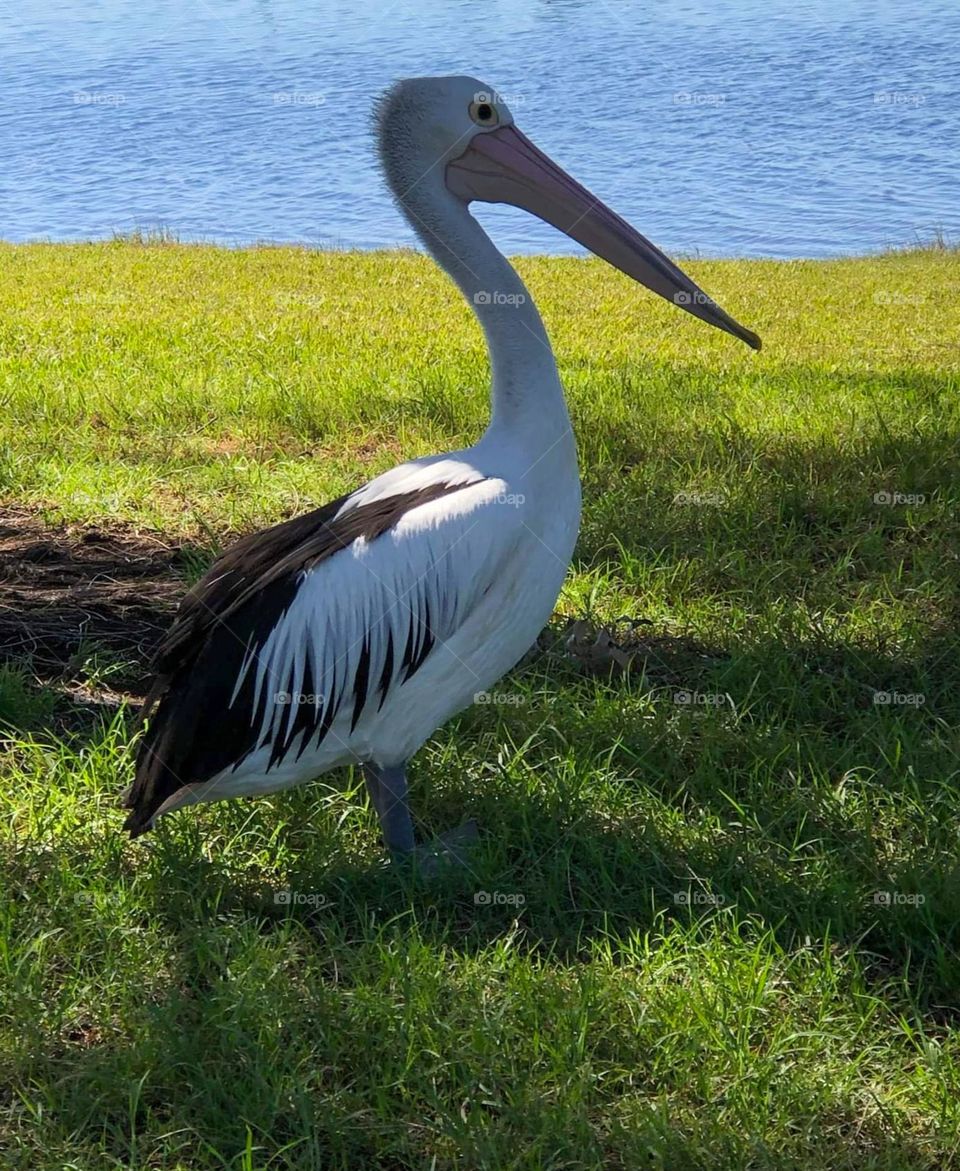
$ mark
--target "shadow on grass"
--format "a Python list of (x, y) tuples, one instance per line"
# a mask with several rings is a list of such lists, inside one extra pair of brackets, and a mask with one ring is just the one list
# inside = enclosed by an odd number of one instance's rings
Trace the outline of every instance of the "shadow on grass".
[[(909, 965), (916, 995), (926, 1001), (951, 991), (948, 956), (959, 920), (955, 870), (919, 831), (908, 868), (891, 873), (878, 850), (866, 801), (861, 822), (837, 822), (837, 812), (804, 777), (812, 769), (840, 784), (847, 770), (871, 772), (887, 797), (939, 803), (950, 813), (943, 786), (958, 774), (948, 726), (960, 723), (960, 664), (949, 614), (939, 614), (925, 638), (893, 647), (847, 639), (841, 626), (816, 638), (751, 634), (702, 651), (641, 637), (637, 657), (642, 686), (724, 695), (749, 712), (735, 726), (717, 727), (709, 712), (678, 712), (665, 693), (656, 718), (625, 727), (615, 702), (619, 689), (638, 687), (634, 676), (609, 683), (596, 711), (589, 691), (557, 654), (535, 662), (514, 678), (541, 676), (544, 690), (584, 692), (561, 713), (565, 746), (585, 776), (593, 772), (604, 737), (624, 783), (693, 818), (711, 817), (728, 827), (708, 845), (654, 832), (652, 807), (627, 810), (618, 826), (593, 819), (589, 795), (576, 818), (535, 791), (518, 794), (508, 783), (458, 792), (458, 808), (479, 817), (494, 845), (479, 874), (484, 882), (508, 881), (524, 892), (523, 927), (531, 946), (571, 956), (610, 925), (651, 931), (662, 915), (691, 913), (675, 901), (687, 882), (769, 925), (788, 943), (809, 935), (876, 948), (880, 964)], [(874, 504), (868, 479), (931, 495), (948, 492), (959, 461), (958, 444), (945, 437), (878, 437), (846, 460), (830, 447), (751, 451), (751, 438), (733, 430), (725, 443), (709, 436), (706, 462), (759, 464), (771, 476), (770, 531), (758, 529), (755, 497), (726, 498), (722, 508), (686, 510), (687, 527), (640, 505), (630, 485), (586, 500), (587, 525), (577, 553), (580, 570), (594, 568), (623, 546), (652, 551), (670, 563), (705, 549), (739, 549), (747, 559), (727, 574), (731, 589), (749, 590), (755, 609), (834, 586), (836, 561), (830, 542), (846, 547), (868, 529), (877, 542), (861, 559), (857, 572), (865, 579), (884, 580), (891, 568), (890, 541), (905, 540), (948, 586), (957, 586), (959, 562), (949, 549), (931, 546), (929, 529), (905, 524), (903, 510)], [(151, 539), (145, 545), (124, 534), (41, 532), (35, 522), (17, 513), (0, 533), (16, 555), (6, 582), (10, 618), (23, 638), (0, 645), (0, 653), (15, 662), (26, 647), (68, 671), (84, 638), (126, 657), (129, 689), (142, 691), (145, 654), (167, 624), (184, 589), (182, 552)], [(406, 897), (395, 876), (329, 866), (337, 851), (329, 841), (319, 857), (293, 816), (290, 833), (310, 870), (290, 879), (320, 893), (338, 872), (348, 877), (363, 918), (376, 907), (400, 907)], [(437, 943), (452, 929), (454, 942), (481, 946), (513, 920), (508, 907), (443, 916), (445, 893), (425, 888), (415, 896), (436, 913)], [(65, 700), (77, 734), (93, 735), (116, 703), (93, 696)], [(646, 453), (617, 431), (594, 439), (618, 454), (608, 472), (615, 478), (641, 463)], [(928, 896), (923, 908), (870, 905), (872, 891), (919, 891)], [(877, 711), (875, 692), (924, 695), (922, 710)], [(505, 730), (519, 742), (537, 732), (538, 714), (514, 713)], [(826, 858), (813, 851), (805, 871), (798, 844), (806, 833), (825, 843)], [(292, 795), (282, 798), (284, 810), (310, 809), (310, 797)], [(943, 387), (921, 379), (912, 392), (934, 396)], [(540, 763), (533, 748), (529, 767), (551, 769), (549, 749)], [(475, 718), (468, 715), (458, 725), (468, 741)], [(900, 561), (899, 575), (918, 570)]]
[[(342, 844), (345, 804), (335, 808), (312, 787), (261, 803), (234, 802), (171, 817), (148, 846), (123, 846), (85, 864), (118, 887), (138, 882), (139, 910), (123, 928), (132, 932), (159, 925), (176, 943), (162, 998), (137, 1007), (132, 1027), (97, 1036), (81, 1020), (60, 1036), (34, 1024), (14, 1065), (16, 1077), (44, 1102), (47, 1132), (71, 1154), (79, 1142), (99, 1144), (119, 1161), (144, 1161), (156, 1133), (170, 1136), (165, 1161), (181, 1140), (185, 1159), (238, 1160), (249, 1128), (272, 1152), (290, 1142), (289, 1167), (418, 1165), (441, 1139), (463, 1148), (464, 1136), (428, 1128), (429, 1104), (399, 1098), (397, 1077), (377, 1090), (358, 1082), (358, 1055), (402, 1051), (414, 1042), (400, 1033), (382, 1034), (359, 966), (409, 947), (426, 947), (433, 956), (480, 957), (509, 939), (512, 949), (570, 964), (608, 946), (617, 960), (628, 937), (721, 920), (748, 940), (767, 930), (787, 949), (827, 945), (852, 955), (867, 987), (909, 1016), (920, 1011), (928, 1036), (957, 1023), (960, 878), (955, 845), (960, 669), (949, 613), (901, 645), (857, 641), (840, 626), (817, 638), (754, 632), (712, 648), (639, 635), (634, 669), (615, 679), (583, 679), (560, 652), (533, 659), (505, 683), (556, 696), (555, 716), (536, 708), (468, 712), (447, 734), (470, 758), (493, 761), (503, 740), (526, 745), (520, 766), (487, 766), (479, 776), (452, 767), (415, 769), (414, 802), (434, 833), (469, 815), (477, 817), (484, 838), (468, 869), (426, 883), (381, 865), (369, 812), (361, 852)], [(874, 513), (869, 486), (854, 502), (824, 486), (776, 497), (783, 515), (769, 534), (756, 530), (749, 500), (702, 514), (676, 539), (667, 525), (588, 497), (587, 510), (610, 509), (612, 545), (584, 534), (581, 569), (602, 564), (618, 541), (679, 557), (709, 541), (747, 548), (759, 567), (781, 558), (793, 576), (736, 575), (757, 607), (831, 588), (836, 563), (828, 545), (866, 527), (882, 542), (860, 565), (864, 578), (883, 581), (891, 566), (889, 540), (917, 545), (917, 569), (928, 563), (946, 586), (955, 580), (956, 562), (891, 511)], [(650, 1105), (634, 1120), (629, 1159), (612, 1136), (599, 1140), (590, 1112), (609, 1104), (589, 1095), (572, 1111), (546, 1095), (525, 1103), (523, 1121), (488, 1111), (484, 1122), (503, 1150), (530, 1132), (581, 1135), (578, 1158), (634, 1167), (652, 1151), (664, 1168), (713, 1167), (753, 1149), (753, 1167), (795, 1165), (762, 1153), (763, 1136), (704, 1119), (677, 1123)], [(830, 1166), (887, 1168), (943, 1166), (927, 1147), (864, 1119), (859, 1101), (830, 1101)], [(242, 971), (223, 936), (251, 928), (266, 941), (290, 935), (314, 976), (309, 988), (287, 969)], [(48, 843), (3, 861), (8, 890), (29, 893), (44, 866), (84, 869), (73, 845)], [(276, 840), (292, 860), (282, 878), (265, 881), (236, 848), (229, 862), (204, 854), (204, 832), (215, 825), (217, 842), (252, 832), (251, 859)], [(673, 689), (729, 696), (732, 702), (704, 712), (675, 703)], [(877, 705), (876, 691), (924, 694), (922, 706)], [(642, 719), (624, 720), (620, 697), (650, 692)], [(468, 1096), (474, 1079), (468, 1070), (437, 1109)], [(184, 587), (170, 564), (170, 607)], [(101, 714), (85, 708), (83, 729), (92, 735)], [(796, 470), (791, 455), (775, 472), (786, 481)], [(926, 459), (951, 461), (949, 452), (924, 448)], [(276, 902), (277, 891), (293, 891), (305, 901)]]
[[(828, 1112), (832, 1139), (822, 1161), (784, 1159), (767, 1150), (760, 1116), (738, 1127), (715, 1119), (712, 1109), (675, 1114), (644, 1097), (628, 1123), (600, 1133), (594, 1116), (621, 1094), (585, 1080), (581, 1096), (526, 1094), (493, 1071), (472, 1069), (455, 1036), (435, 1034), (435, 1022), (403, 1011), (428, 962), (442, 972), (450, 955), (476, 956), (510, 937), (510, 948), (568, 961), (589, 955), (592, 942), (616, 942), (628, 931), (660, 931), (697, 913), (673, 897), (693, 865), (735, 894), (730, 872), (715, 858), (682, 853), (652, 823), (632, 828), (606, 825), (549, 800), (507, 802), (497, 795), (504, 840), (480, 853), (477, 874), (452, 874), (448, 882), (416, 883), (401, 873), (344, 863), (313, 869), (311, 851), (286, 882), (326, 901), (308, 912), (278, 903), (223, 863), (201, 857), (199, 832), (159, 833), (142, 900), (148, 920), (178, 940), (158, 997), (151, 994), (118, 1021), (73, 1020), (57, 1035), (28, 1012), (12, 1073), (29, 1100), (43, 1104), (44, 1148), (77, 1156), (94, 1149), (130, 1166), (147, 1162), (161, 1140), (165, 1166), (177, 1154), (192, 1166), (235, 1165), (250, 1133), (272, 1155), (289, 1143), (288, 1158), (275, 1154), (271, 1167), (419, 1166), (439, 1144), (477, 1166), (501, 1167), (512, 1144), (547, 1134), (582, 1166), (639, 1166), (641, 1156), (678, 1171), (720, 1166), (921, 1169), (941, 1166), (935, 1153), (906, 1133), (891, 1134), (888, 1118), (864, 1118), (862, 1102), (834, 1093), (791, 1121), (793, 1131), (818, 1131), (818, 1111)], [(582, 1062), (616, 1067), (632, 1053), (630, 1029), (616, 1042), (600, 1026), (603, 998), (593, 1002)], [(771, 910), (774, 900), (809, 902), (811, 891), (746, 862), (738, 873), (744, 890), (752, 882)], [(470, 1100), (481, 1075), (487, 1097), (505, 1093), (515, 1105), (489, 1105), (460, 1130), (455, 1106)], [(476, 904), (477, 882), (527, 891), (524, 907)], [(264, 939), (282, 933), (293, 948), (264, 949), (258, 959), (248, 941), (251, 924)], [(894, 931), (908, 954), (922, 941), (916, 923), (902, 917)], [(37, 873), (34, 865), (6, 857), (4, 869), (15, 888)], [(104, 869), (120, 884), (133, 879), (129, 857), (116, 852)], [(746, 940), (758, 938), (757, 924), (745, 913), (737, 926)], [(461, 1009), (468, 1014), (477, 994), (460, 988)], [(434, 1084), (420, 1074), (437, 1059)], [(132, 933), (147, 925), (135, 918), (123, 926)], [(707, 917), (738, 915), (731, 906)]]
[[(574, 713), (563, 730), (544, 728), (542, 713), (516, 711), (495, 721), (479, 708), (466, 713), (449, 735), (472, 759), (492, 758), (497, 743), (525, 744), (520, 771), (488, 765), (479, 777), (452, 769), (439, 789), (429, 789), (427, 774), (414, 770), (413, 803), (425, 839), (472, 815), (481, 823), (482, 841), (466, 868), (427, 882), (379, 864), (379, 847), (358, 856), (340, 848), (340, 823), (345, 812), (310, 786), (278, 797), (261, 814), (293, 860), (284, 880), (295, 904), (275, 902), (276, 890), (202, 860), (203, 823), (160, 823), (156, 860), (156, 911), (177, 934), (228, 903), (270, 929), (291, 919), (306, 926), (321, 948), (334, 907), (337, 929), (361, 936), (372, 922), (412, 919), (431, 946), (475, 954), (508, 934), (530, 951), (568, 961), (588, 955), (595, 944), (718, 913), (771, 931), (786, 949), (824, 940), (858, 953), (865, 973), (879, 985), (899, 974), (904, 1002), (945, 1020), (955, 1017), (960, 935), (960, 876), (953, 831), (958, 769), (957, 736), (942, 716), (948, 702), (956, 712), (955, 662), (938, 640), (927, 648), (912, 667), (927, 692), (928, 706), (901, 710), (871, 702), (866, 681), (903, 680), (902, 661), (835, 647), (805, 666), (810, 682), (798, 711), (791, 655), (776, 643), (753, 649), (747, 661), (713, 659), (687, 686), (738, 692), (736, 673), (745, 690), (766, 668), (771, 686), (755, 688), (765, 697), (733, 722), (674, 703), (671, 686), (653, 693), (645, 720), (625, 724), (618, 701), (625, 687), (646, 692), (644, 677), (603, 682), (577, 677), (569, 665), (549, 658), (532, 662), (515, 677), (559, 691), (560, 710)], [(233, 802), (203, 811), (221, 831), (240, 833), (253, 805)], [(367, 843), (377, 840), (372, 818)], [(606, 779), (596, 782), (599, 759)]]
[[(773, 439), (752, 435), (732, 422), (694, 437), (659, 426), (648, 438), (598, 426), (590, 437), (605, 458), (584, 465), (584, 518), (573, 564), (579, 573), (619, 562), (624, 551), (664, 559), (665, 566), (691, 555), (717, 554), (715, 565), (705, 564), (704, 573), (737, 592), (767, 578), (771, 569), (780, 571), (781, 596), (806, 593), (808, 574), (832, 580), (838, 559), (851, 557), (865, 578), (917, 568), (915, 557), (934, 552), (921, 567), (933, 567), (956, 583), (959, 578), (960, 531), (955, 504), (960, 498), (960, 434), (935, 429), (906, 436), (885, 433), (881, 423), (875, 436), (851, 439), (851, 451), (836, 443)], [(904, 563), (890, 555), (903, 552)], [(929, 549), (933, 536), (942, 542)], [(674, 453), (668, 463), (664, 450)]]

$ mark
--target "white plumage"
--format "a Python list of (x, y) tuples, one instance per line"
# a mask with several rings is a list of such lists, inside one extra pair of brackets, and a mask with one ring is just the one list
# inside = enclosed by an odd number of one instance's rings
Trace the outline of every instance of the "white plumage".
[[(579, 514), (579, 483), (575, 460), (568, 446), (525, 476), (521, 460), (512, 479), (495, 475), (495, 434), (473, 449), (440, 459), (417, 461), (391, 470), (348, 499), (338, 515), (380, 498), (417, 490), (435, 482), (463, 484), (459, 490), (409, 510), (390, 531), (372, 542), (360, 537), (346, 549), (302, 574), (294, 599), (263, 644), (248, 647), (230, 699), (235, 701), (244, 681), (255, 678), (255, 704), (249, 715), (258, 745), (247, 757), (205, 781), (201, 789), (176, 793), (157, 814), (197, 800), (259, 795), (299, 784), (339, 765), (365, 760), (391, 766), (406, 761), (436, 729), (492, 685), (521, 658), (548, 621), (562, 584), (577, 534)], [(371, 677), (379, 678), (384, 663), (388, 630), (402, 647), (411, 618), (421, 621), (428, 606), (435, 645), (419, 670), (399, 686), (389, 690), (381, 707), (369, 704), (353, 728), (350, 706), (343, 704), (320, 745), (304, 747), (305, 731), (272, 769), (267, 767), (275, 737), (296, 706), (312, 706), (319, 721), (324, 698), (335, 695), (338, 680), (355, 678), (365, 634), (370, 638)], [(312, 666), (309, 691), (304, 688), (307, 663)], [(550, 478), (552, 492), (541, 491), (544, 478)]]

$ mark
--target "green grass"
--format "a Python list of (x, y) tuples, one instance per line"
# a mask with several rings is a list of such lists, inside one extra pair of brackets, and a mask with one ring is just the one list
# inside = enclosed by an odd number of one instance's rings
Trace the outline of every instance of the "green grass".
[[(29, 660), (0, 673), (0, 716), (9, 730), (0, 795), (0, 1165), (37, 1171), (72, 1169), (581, 1168), (936, 1169), (960, 1166), (960, 639), (960, 253), (934, 249), (835, 262), (690, 262), (692, 275), (765, 341), (760, 355), (640, 291), (599, 263), (543, 258), (518, 262), (553, 337), (577, 428), (586, 498), (581, 539), (547, 648), (499, 684), (500, 703), (474, 707), (436, 735), (413, 765), (414, 804), (428, 833), (475, 815), (484, 839), (468, 870), (419, 886), (386, 866), (359, 779), (347, 773), (279, 797), (185, 810), (143, 842), (125, 842), (116, 798), (129, 778), (127, 712), (65, 719), (64, 680), (37, 684)], [(122, 243), (0, 248), (0, 497), (57, 524), (153, 533), (187, 544), (185, 582), (227, 537), (322, 502), (406, 457), (472, 442), (486, 421), (486, 359), (472, 315), (434, 268), (411, 253), (330, 254)], [(580, 671), (556, 636), (566, 618), (608, 622), (643, 618), (632, 670), (610, 678)], [(71, 686), (111, 679), (94, 646)], [(878, 504), (882, 491), (920, 500)]]

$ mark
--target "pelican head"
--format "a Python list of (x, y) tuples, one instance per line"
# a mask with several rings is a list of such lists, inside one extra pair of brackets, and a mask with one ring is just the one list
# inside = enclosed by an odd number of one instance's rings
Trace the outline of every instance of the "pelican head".
[(378, 136), (382, 161), (395, 195), (409, 208), (408, 194), (418, 187), (433, 188), (437, 182), (464, 207), (473, 201), (510, 204), (534, 214), (644, 286), (706, 322), (724, 330), (760, 350), (760, 337), (736, 322), (659, 249), (560, 168), (519, 130), (506, 103), (493, 87), (466, 76), (411, 78), (397, 83), (383, 97), (378, 108)]

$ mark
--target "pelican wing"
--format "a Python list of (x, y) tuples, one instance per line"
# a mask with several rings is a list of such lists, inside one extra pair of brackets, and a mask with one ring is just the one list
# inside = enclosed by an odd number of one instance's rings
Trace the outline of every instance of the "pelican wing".
[(225, 552), (187, 595), (155, 658), (156, 679), (143, 708), (149, 723), (139, 746), (135, 779), (124, 802), (131, 811), (125, 826), (134, 836), (150, 828), (154, 817), (181, 789), (237, 768), (253, 751), (269, 747), (268, 771), (291, 753), (298, 756), (349, 722), (349, 731), (420, 669), (438, 642), (448, 639), (468, 616), (512, 546), (510, 509), (496, 507), (503, 484), (476, 473), (453, 481), (421, 474), (404, 478), (389, 473), (379, 491), (371, 491), (378, 482), (305, 515), (244, 538)]

